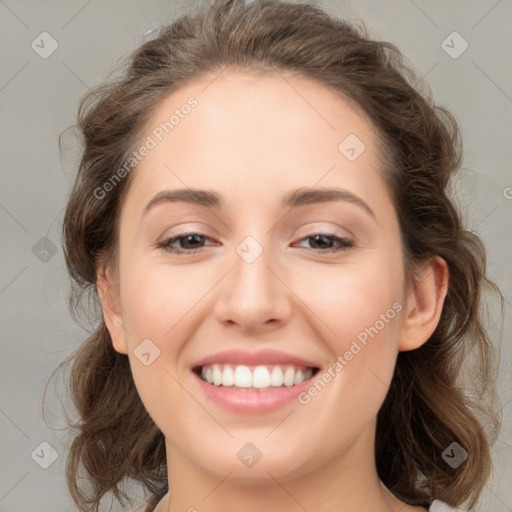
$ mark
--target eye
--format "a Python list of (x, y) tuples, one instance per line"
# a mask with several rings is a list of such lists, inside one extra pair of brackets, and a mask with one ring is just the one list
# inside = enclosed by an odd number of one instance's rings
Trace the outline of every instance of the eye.
[[(172, 238), (165, 240), (157, 245), (157, 247), (164, 250), (168, 252), (180, 254), (183, 253), (187, 253), (191, 254), (196, 252), (202, 247), (198, 247), (202, 239), (212, 240), (211, 238), (199, 233), (193, 232), (189, 233), (185, 233), (177, 235)], [(184, 243), (179, 244), (183, 246), (180, 249), (172, 246), (177, 242), (181, 242), (184, 241)]]
[[(189, 254), (194, 254), (202, 248), (201, 244), (206, 240), (213, 240), (209, 237), (198, 232), (191, 232), (177, 235), (158, 244), (157, 247), (171, 253), (180, 254), (188, 253)], [(343, 251), (353, 247), (353, 243), (346, 238), (340, 237), (333, 233), (316, 233), (303, 238), (301, 241), (306, 241), (315, 245), (320, 245), (319, 249), (314, 247), (311, 249), (325, 253), (331, 253)], [(333, 245), (325, 241), (331, 239), (338, 247), (326, 247), (326, 245)], [(179, 247), (174, 246), (178, 242)]]
[[(341, 252), (350, 248), (353, 247), (353, 243), (349, 239), (337, 236), (335, 233), (316, 233), (301, 239), (315, 245), (321, 245), (320, 249), (312, 248), (315, 250), (319, 250), (320, 252), (327, 253)], [(335, 242), (339, 246), (335, 247), (324, 247), (330, 243), (324, 241), (330, 239)]]

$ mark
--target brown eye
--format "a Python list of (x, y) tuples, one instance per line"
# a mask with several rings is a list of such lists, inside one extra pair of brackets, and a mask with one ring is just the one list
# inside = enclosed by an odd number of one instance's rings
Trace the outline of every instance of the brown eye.
[[(353, 247), (353, 243), (349, 240), (345, 238), (340, 237), (333, 233), (317, 233), (301, 239), (308, 241), (312, 245), (313, 245), (312, 249), (318, 251), (326, 253), (339, 252), (346, 250)], [(329, 242), (329, 240), (333, 241), (338, 247), (332, 247), (332, 242)]]
[[(201, 249), (201, 244), (204, 239), (211, 240), (210, 238), (199, 233), (193, 232), (191, 233), (185, 233), (177, 235), (164, 241), (158, 245), (158, 247), (168, 252), (175, 253), (194, 253)], [(172, 247), (177, 241), (181, 247)]]

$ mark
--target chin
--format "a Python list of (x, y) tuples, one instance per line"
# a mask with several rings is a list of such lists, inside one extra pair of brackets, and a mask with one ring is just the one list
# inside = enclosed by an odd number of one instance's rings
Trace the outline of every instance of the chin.
[[(240, 450), (238, 446), (236, 451), (221, 458), (218, 451), (210, 453), (206, 461), (205, 454), (198, 454), (202, 459), (202, 467), (209, 472), (224, 478), (229, 474), (229, 482), (250, 486), (260, 486), (275, 485), (276, 481), (284, 482), (307, 476), (312, 471), (311, 462), (305, 459), (298, 460), (297, 453), (304, 457), (304, 453), (300, 454), (301, 450), (292, 450), (293, 455), (275, 450), (267, 451), (263, 449), (259, 459), (257, 453), (253, 454), (254, 459), (250, 460), (244, 453), (238, 454)], [(250, 452), (250, 449), (245, 451)]]

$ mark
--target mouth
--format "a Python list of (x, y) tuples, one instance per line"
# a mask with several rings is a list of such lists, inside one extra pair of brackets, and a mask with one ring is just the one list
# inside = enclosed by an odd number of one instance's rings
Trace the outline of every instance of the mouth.
[(311, 385), (321, 367), (314, 359), (304, 359), (296, 354), (270, 349), (264, 349), (256, 352), (238, 349), (232, 349), (209, 355), (193, 363), (190, 369), (196, 383), (198, 392), (216, 406), (235, 414), (256, 414), (271, 413), (294, 404), (297, 396)]
[(312, 378), (318, 373), (319, 368), (300, 365), (291, 363), (287, 364), (252, 365), (222, 363), (195, 366), (192, 370), (201, 380), (215, 387), (223, 387), (239, 391), (263, 392), (280, 388), (292, 388), (299, 385)]

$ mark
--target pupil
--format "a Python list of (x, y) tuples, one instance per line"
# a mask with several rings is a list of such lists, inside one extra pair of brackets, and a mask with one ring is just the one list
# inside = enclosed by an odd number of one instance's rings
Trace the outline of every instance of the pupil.
[[(324, 246), (325, 244), (325, 235), (318, 235), (314, 237), (313, 238), (316, 244), (317, 242), (318, 244), (318, 240), (320, 240), (324, 239)], [(321, 247), (322, 246), (322, 242), (320, 242)], [(328, 243), (327, 244), (328, 246)]]
[(191, 235), (187, 235), (186, 239), (185, 237), (186, 243), (188, 245), (190, 240), (194, 241), (192, 240), (196, 239), (195, 240), (200, 242), (200, 236), (195, 234)]

